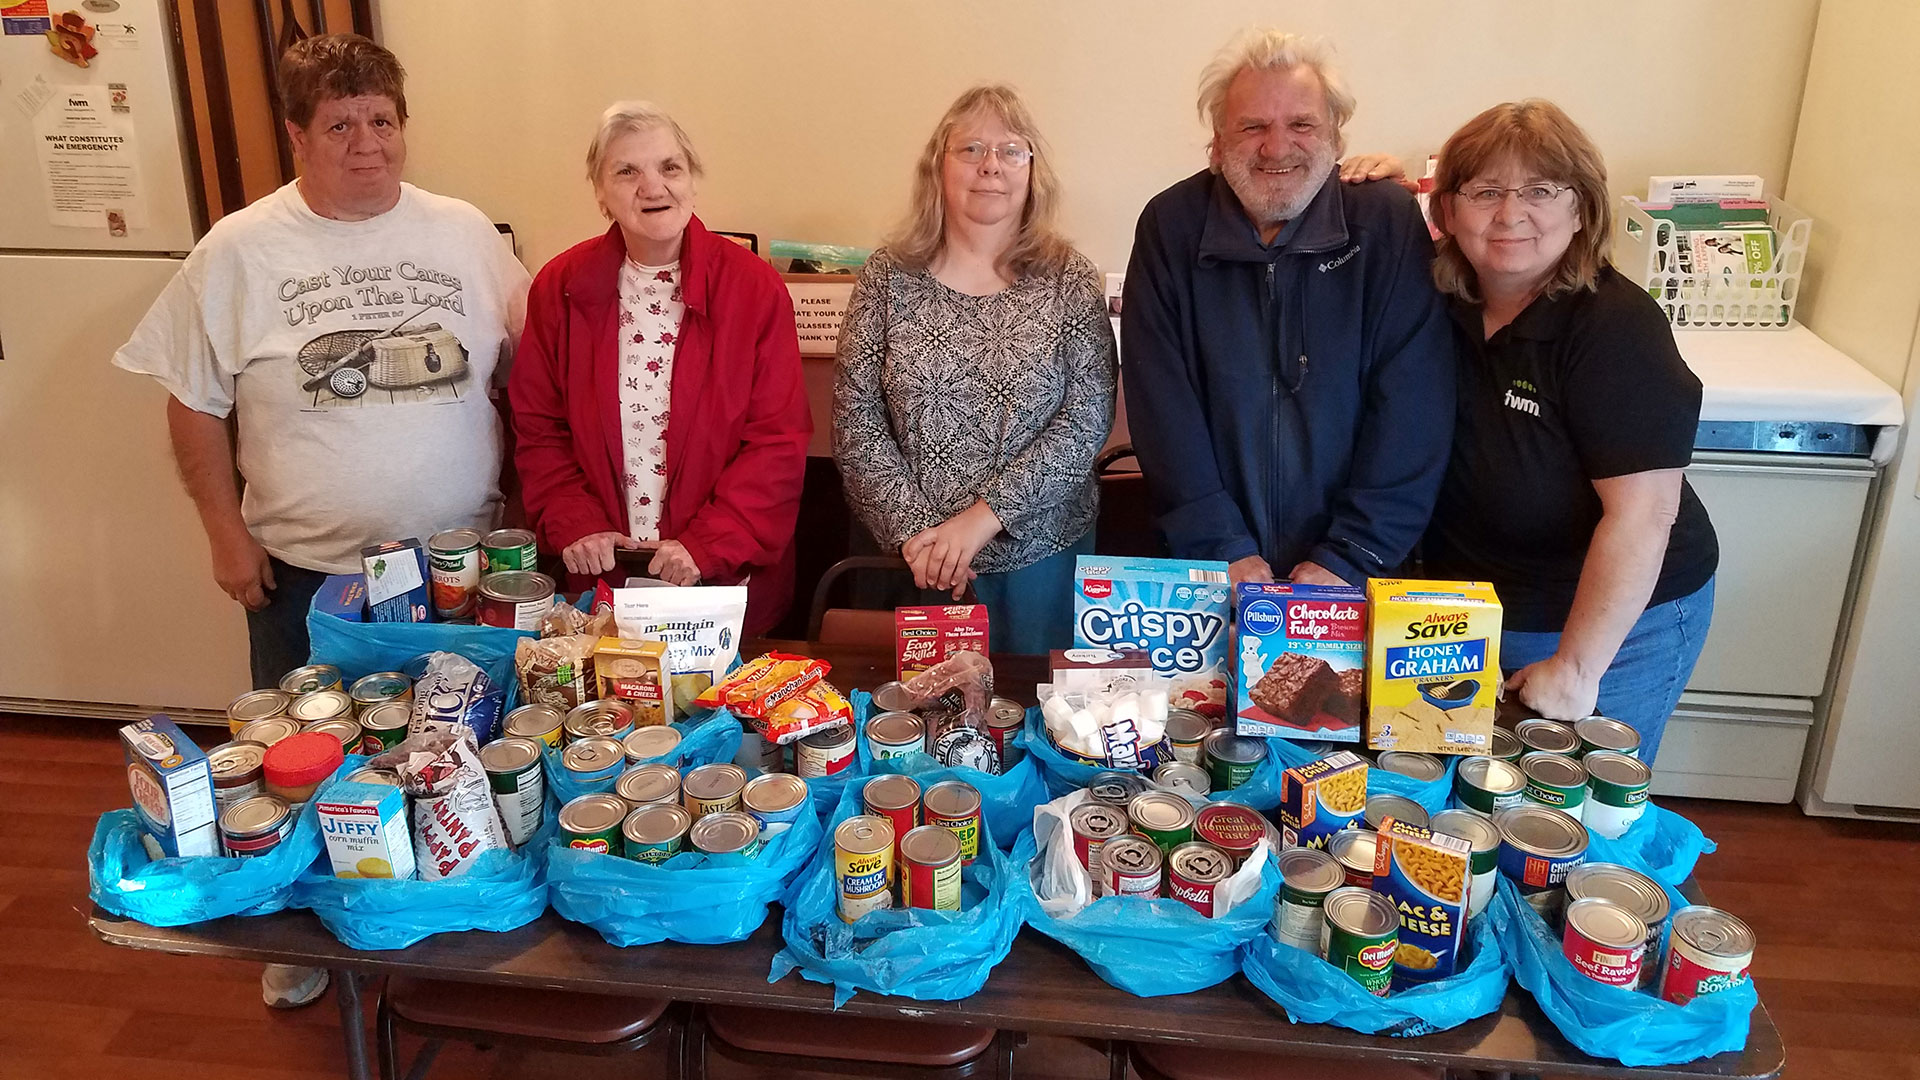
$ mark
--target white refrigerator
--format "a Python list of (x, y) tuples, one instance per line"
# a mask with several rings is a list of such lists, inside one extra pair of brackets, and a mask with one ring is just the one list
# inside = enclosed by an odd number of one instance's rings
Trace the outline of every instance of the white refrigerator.
[(0, 710), (119, 717), (155, 711), (219, 710), (248, 684), (244, 612), (215, 587), (198, 519), (176, 476), (164, 419), (165, 391), (149, 379), (113, 369), (109, 361), (197, 239), (193, 176), (169, 6), (162, 0), (97, 0), (73, 6), (86, 23), (61, 26), (61, 17), (0, 19), (0, 214)]

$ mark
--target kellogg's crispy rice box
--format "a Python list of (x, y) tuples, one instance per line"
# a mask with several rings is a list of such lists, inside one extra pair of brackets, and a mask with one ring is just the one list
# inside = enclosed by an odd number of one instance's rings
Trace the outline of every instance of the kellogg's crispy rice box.
[(1232, 699), (1229, 636), (1234, 611), (1226, 562), (1118, 558), (1078, 555), (1074, 583), (1075, 647), (1143, 650), (1155, 670), (1171, 682), (1170, 708), (1191, 708), (1214, 720), (1225, 719)]
[(1444, 754), (1487, 754), (1490, 749), (1497, 695), (1502, 679), (1498, 658), (1502, 608), (1490, 583), (1371, 578), (1366, 587), (1371, 622), (1367, 655), (1368, 745), (1373, 750), (1397, 750)]

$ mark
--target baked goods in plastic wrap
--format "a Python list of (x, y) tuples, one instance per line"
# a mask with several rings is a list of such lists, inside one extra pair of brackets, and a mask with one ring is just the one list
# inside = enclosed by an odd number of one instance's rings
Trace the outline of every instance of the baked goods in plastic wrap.
[(962, 650), (902, 684), (926, 726), (928, 752), (943, 764), (952, 767), (968, 767), (997, 775), (1004, 769), (996, 742), (988, 733), (988, 716), (994, 688), (993, 665), (984, 654)]
[(399, 775), (401, 788), (412, 798), (413, 845), (421, 879), (431, 881), (460, 876), (486, 851), (509, 848), (507, 835), (470, 730), (457, 724), (449, 729), (413, 734), (396, 747), (372, 759), (370, 764), (391, 769)]

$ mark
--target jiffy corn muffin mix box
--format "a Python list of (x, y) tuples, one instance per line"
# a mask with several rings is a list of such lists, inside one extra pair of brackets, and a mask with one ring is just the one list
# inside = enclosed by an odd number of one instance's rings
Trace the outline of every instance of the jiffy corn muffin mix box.
[(1397, 750), (1444, 754), (1487, 754), (1490, 749), (1497, 695), (1502, 679), (1498, 658), (1502, 609), (1492, 585), (1485, 583), (1370, 578), (1367, 587), (1370, 623), (1367, 657), (1367, 744), (1373, 750)]
[(416, 865), (408, 823), (406, 797), (400, 787), (360, 782), (338, 782), (327, 789), (327, 797), (317, 801), (316, 811), (335, 877), (408, 879), (414, 876)]

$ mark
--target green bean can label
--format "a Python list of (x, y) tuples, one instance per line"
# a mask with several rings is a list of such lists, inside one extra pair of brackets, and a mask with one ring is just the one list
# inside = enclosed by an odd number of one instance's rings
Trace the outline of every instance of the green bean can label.
[(507, 530), (497, 530), (487, 535), (482, 546), (486, 571), (490, 573), (508, 570), (537, 570), (537, 551), (533, 534), (526, 530), (511, 529)]
[(1368, 992), (1379, 997), (1387, 996), (1390, 989), (1397, 946), (1397, 928), (1378, 936), (1350, 933), (1335, 927), (1329, 927), (1326, 959), (1355, 980)]

